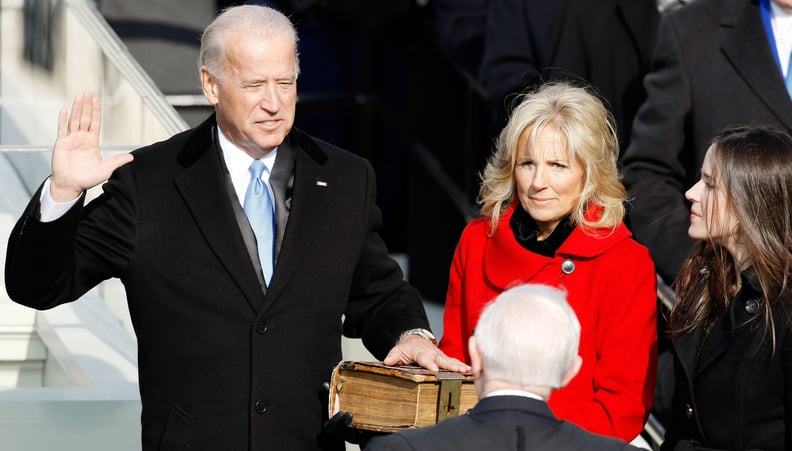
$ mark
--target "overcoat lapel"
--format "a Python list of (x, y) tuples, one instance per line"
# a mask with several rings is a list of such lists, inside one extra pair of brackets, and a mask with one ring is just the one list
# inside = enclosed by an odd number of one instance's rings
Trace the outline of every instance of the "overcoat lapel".
[(248, 304), (255, 312), (260, 304), (263, 294), (242, 235), (237, 223), (225, 183), (226, 177), (212, 134), (212, 127), (208, 120), (194, 135), (187, 144), (179, 159), (184, 168), (183, 172), (174, 178), (174, 182), (193, 216), (194, 221), (217, 257), (243, 293)]
[[(775, 63), (776, 59), (768, 42), (756, 0), (748, 1), (728, 1), (721, 18), (721, 49), (735, 69), (757, 95), (787, 128), (792, 128), (792, 104), (780, 72)], [(749, 8), (753, 11), (743, 11)]]
[[(265, 311), (281, 293), (297, 270), (300, 262), (308, 250), (314, 247), (313, 243), (317, 236), (318, 226), (327, 220), (327, 213), (333, 188), (344, 181), (332, 178), (325, 166), (327, 156), (309, 136), (295, 129), (290, 135), (287, 144), (294, 157), (293, 184), (291, 196), (288, 200), (289, 210), (282, 241), (271, 283), (261, 307)], [(280, 224), (282, 216), (276, 214)]]
[(294, 170), (296, 155), (299, 150), (295, 141), (290, 135), (278, 148), (276, 160), (270, 178), (270, 185), (274, 194), (276, 231), (275, 244), (275, 269), (277, 272), (278, 258), (282, 248), (283, 240), (291, 206), (291, 200), (293, 195), (294, 183)]
[(552, 412), (546, 402), (531, 398), (511, 395), (507, 396), (492, 396), (481, 399), (466, 415), (482, 423), (509, 424), (518, 425), (523, 427), (548, 426), (558, 425), (559, 421)]
[(702, 373), (711, 365), (715, 362), (729, 349), (731, 342), (727, 324), (719, 320), (710, 333), (706, 338), (706, 349), (699, 355), (705, 336), (702, 328), (697, 328), (688, 334), (682, 335), (673, 339), (674, 345), (674, 349), (684, 370), (690, 386), (692, 387), (696, 376)]
[(698, 352), (700, 346), (704, 336), (704, 331), (700, 328), (696, 328), (692, 332), (673, 338), (674, 347), (674, 351), (677, 355), (677, 357), (684, 370), (688, 384), (691, 388), (693, 385), (694, 374)]
[(729, 350), (731, 343), (731, 330), (730, 323), (727, 319), (730, 312), (726, 312), (716, 323), (703, 345), (701, 345), (701, 351), (696, 364), (695, 375), (697, 376), (707, 370), (707, 368), (715, 362), (725, 353)]

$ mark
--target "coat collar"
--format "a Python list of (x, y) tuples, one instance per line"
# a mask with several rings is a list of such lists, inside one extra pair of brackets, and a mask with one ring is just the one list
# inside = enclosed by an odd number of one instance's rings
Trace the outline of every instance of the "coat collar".
[(327, 211), (331, 206), (329, 200), (333, 189), (345, 182), (334, 178), (335, 174), (330, 172), (326, 164), (328, 157), (313, 138), (299, 130), (293, 129), (287, 138), (288, 146), (294, 153), (293, 187), (289, 203), (289, 212), (285, 224), (281, 249), (288, 249), (288, 252), (279, 252), (272, 280), (263, 304), (262, 309), (268, 308), (284, 289), (297, 270), (300, 262), (308, 250), (314, 247), (313, 240), (318, 238), (318, 225), (323, 224), (328, 216)]
[(219, 260), (240, 288), (250, 306), (255, 310), (262, 297), (262, 291), (241, 232), (239, 229), (226, 184), (227, 177), (215, 139), (215, 121), (213, 116), (192, 130), (177, 158), (177, 162), (183, 167), (182, 171), (174, 177), (174, 182), (191, 213), (196, 224)]
[(545, 257), (526, 250), (517, 242), (508, 224), (515, 209), (514, 203), (505, 211), (493, 236), (486, 238), (483, 260), (483, 266), (484, 274), (487, 280), (502, 289), (508, 288), (518, 282), (531, 279), (548, 264), (558, 264), (561, 276), (561, 262), (567, 259), (576, 260), (589, 259), (599, 256), (631, 236), (631, 232), (621, 223), (612, 233), (609, 229), (594, 231), (594, 236), (584, 233), (581, 227), (577, 226), (563, 244), (558, 249), (555, 257)]
[(481, 399), (474, 408), (467, 412), (467, 415), (483, 422), (490, 423), (510, 424), (523, 426), (537, 424), (552, 425), (560, 422), (551, 411), (546, 402), (526, 397), (506, 395), (508, 396), (492, 396)]
[(734, 344), (736, 336), (742, 332), (745, 327), (755, 324), (754, 320), (756, 315), (761, 315), (762, 292), (753, 269), (749, 268), (741, 274), (742, 287), (730, 304), (728, 308), (713, 327), (708, 336), (700, 327), (687, 334), (681, 335), (672, 339), (677, 357), (685, 372), (688, 383), (692, 385), (696, 377), (721, 358)]

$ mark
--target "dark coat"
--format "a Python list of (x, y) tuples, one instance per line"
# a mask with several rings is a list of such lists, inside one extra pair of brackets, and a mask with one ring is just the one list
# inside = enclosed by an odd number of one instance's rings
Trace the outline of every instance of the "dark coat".
[(646, 96), (642, 81), (650, 66), (651, 54), (654, 48), (658, 24), (660, 18), (655, 0), (572, 0), (569, 9), (553, 63), (556, 72), (552, 79), (581, 79), (593, 86), (614, 117), (621, 151), (628, 146), (633, 119)]
[(698, 0), (662, 16), (651, 71), (645, 79), (647, 99), (640, 109), (633, 126), (631, 142), (623, 158), (625, 183), (634, 199), (630, 213), (630, 222), (637, 239), (649, 247), (661, 275), (670, 284), (694, 242), (688, 238), (689, 208), (683, 194), (696, 180), (707, 149), (714, 134), (726, 126), (760, 124), (792, 129), (792, 105), (763, 26), (757, 0)]
[(374, 171), (366, 161), (294, 129), (280, 149), (270, 180), (275, 194), (278, 228), (277, 259), (270, 287), (262, 290), (248, 246), (252, 235), (233, 191), (218, 146), (214, 144), (215, 123), (213, 117), (198, 127), (134, 152), (135, 161), (116, 170), (100, 197), (83, 208), (80, 202), (63, 217), (51, 223), (38, 222), (38, 192), (11, 234), (6, 263), (6, 289), (15, 301), (41, 310), (74, 300), (105, 278), (118, 277), (124, 283), (139, 350), (139, 377), (142, 402), (142, 441), (144, 451), (182, 449), (215, 451), (304, 450), (315, 449), (328, 402), (323, 387), (341, 356), (341, 333), (360, 338), (376, 357), (382, 358), (405, 329), (429, 326), (419, 296), (408, 284), (377, 233), (382, 223), (375, 202)]
[(671, 416), (662, 450), (683, 449), (697, 443), (709, 449), (738, 450), (792, 450), (792, 402), (792, 331), (788, 318), (781, 307), (774, 308), (776, 352), (772, 353), (772, 339), (769, 335), (762, 341), (762, 296), (760, 288), (754, 277), (744, 275), (741, 290), (707, 336), (702, 329), (672, 339), (675, 356), (676, 387), (672, 402)]
[(554, 416), (545, 402), (534, 399), (517, 396), (495, 396), (484, 398), (465, 415), (444, 421), (435, 426), (401, 431), (397, 433), (373, 439), (366, 447), (366, 451), (422, 451), (467, 451), (556, 450), (560, 451), (609, 450), (625, 451), (638, 449), (616, 439), (587, 432), (571, 423), (559, 420)]
[(565, 17), (565, 12), (571, 0), (556, 0), (552, 1), (538, 0), (489, 0), (486, 19), (483, 58), (479, 72), (479, 78), (484, 89), (489, 106), (494, 129), (499, 130), (506, 122), (506, 112), (512, 110), (508, 106), (513, 100), (515, 95), (536, 84), (541, 71), (551, 66), (554, 59)]
[(615, 117), (621, 144), (626, 146), (630, 125), (634, 115), (645, 96), (641, 81), (648, 70), (659, 17), (654, 0), (562, 0), (498, 0), (489, 2), (485, 35), (484, 54), (479, 76), (485, 90), (496, 131), (505, 124), (506, 112), (511, 110), (513, 96), (546, 81), (574, 79), (579, 85), (581, 80), (594, 85)]

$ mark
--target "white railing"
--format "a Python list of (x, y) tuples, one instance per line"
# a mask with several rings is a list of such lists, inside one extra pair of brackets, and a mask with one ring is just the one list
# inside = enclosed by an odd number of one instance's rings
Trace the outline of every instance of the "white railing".
[(98, 12), (93, 4), (84, 0), (36, 1), (61, 5), (52, 9), (48, 30), (52, 35), (49, 46), (52, 61), (51, 68), (32, 63), (25, 56), (24, 47), (45, 34), (36, 28), (25, 37), (24, 0), (0, 0), (0, 145), (21, 145), (50, 146), (55, 139), (58, 111), (70, 105), (72, 97), (89, 89), (102, 98), (103, 120), (103, 144), (108, 146), (141, 145), (160, 140), (187, 128), (186, 123), (164, 97)]
[[(12, 303), (5, 294), (5, 282), (0, 271), (0, 283), (3, 287), (0, 297), (0, 434), (3, 438), (0, 449), (14, 451), (115, 449), (113, 450), (140, 450), (140, 403), (137, 384), (136, 343), (129, 320), (124, 295), (117, 280), (107, 281), (76, 302), (40, 312)], [(49, 150), (35, 147), (15, 148), (0, 147), (0, 183), (3, 194), (0, 198), (0, 258), (4, 262), (8, 237), (15, 222), (32, 194), (48, 171)], [(88, 195), (94, 197), (99, 190), (92, 190)], [(108, 154), (126, 150), (112, 150)]]
[[(91, 3), (84, 0), (0, 0), (0, 192), (0, 261), (4, 262), (8, 237), (13, 226), (34, 191), (49, 173), (49, 152), (56, 135), (58, 110), (69, 106), (73, 97), (89, 89), (102, 99), (103, 121), (102, 146), (109, 153), (124, 151), (163, 139), (188, 127), (171, 106)], [(7, 298), (3, 274), (0, 270), (0, 447), (1, 451), (88, 450), (140, 450), (140, 404), (137, 381), (136, 342), (132, 332), (122, 287), (116, 279), (104, 283), (76, 302), (39, 312), (14, 304)], [(23, 51), (32, 43), (45, 46), (51, 64), (35, 64)], [(25, 6), (36, 8), (36, 15), (24, 17)]]

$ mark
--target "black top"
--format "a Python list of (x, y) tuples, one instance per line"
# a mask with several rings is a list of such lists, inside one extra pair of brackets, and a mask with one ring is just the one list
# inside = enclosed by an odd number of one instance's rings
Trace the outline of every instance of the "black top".
[(526, 249), (537, 254), (548, 257), (554, 257), (557, 250), (571, 234), (575, 227), (569, 220), (569, 215), (562, 219), (550, 235), (545, 240), (538, 240), (539, 230), (536, 222), (524, 209), (518, 202), (510, 221), (510, 226), (518, 243)]

